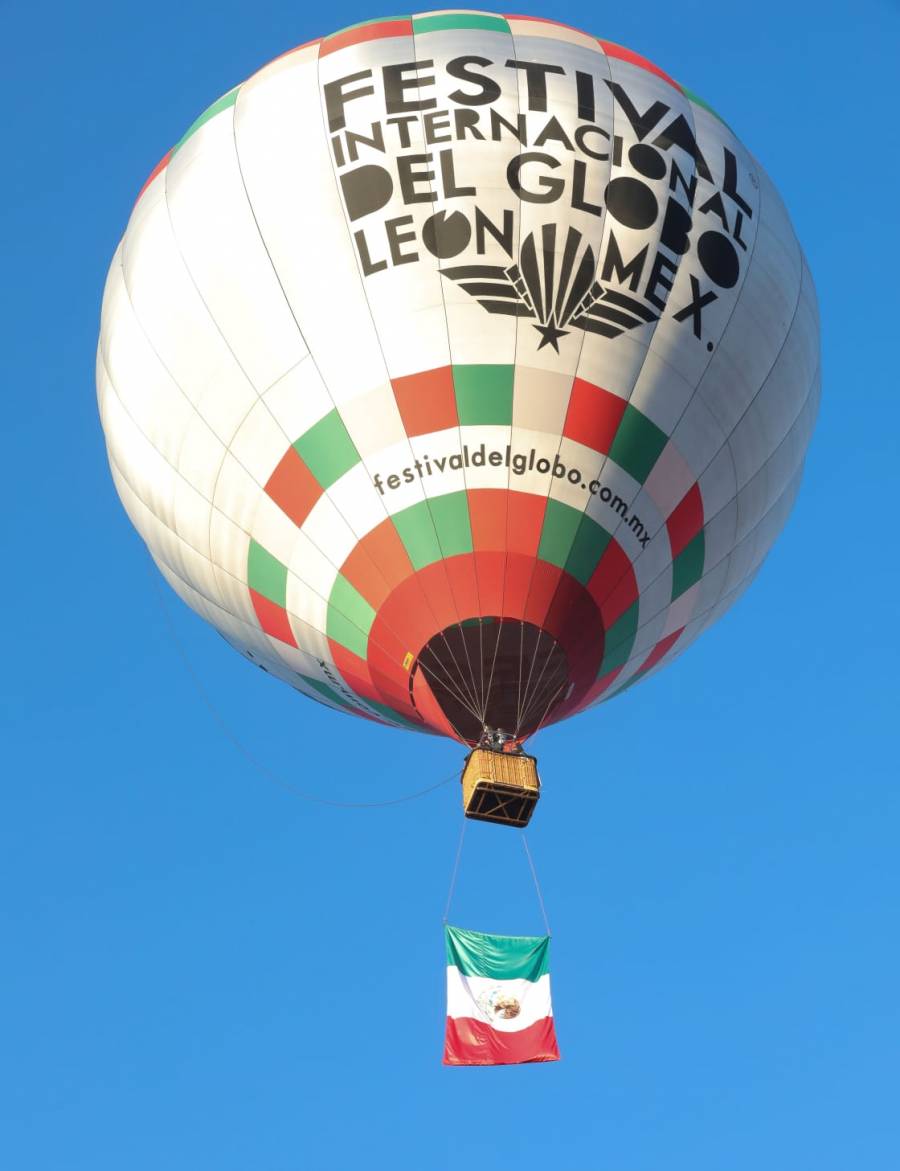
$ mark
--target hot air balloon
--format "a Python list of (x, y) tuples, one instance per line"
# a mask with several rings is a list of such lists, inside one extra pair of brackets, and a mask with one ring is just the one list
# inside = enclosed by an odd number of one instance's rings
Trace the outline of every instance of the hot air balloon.
[(126, 510), (170, 586), (246, 657), (319, 703), (387, 725), (452, 737), (477, 749), (465, 795), (470, 812), (522, 825), (538, 795), (534, 762), (520, 747), (538, 729), (594, 707), (672, 661), (741, 596), (783, 526), (795, 497), (819, 399), (819, 330), (814, 285), (785, 209), (766, 173), (709, 105), (638, 53), (550, 20), (455, 10), (371, 21), (288, 51), (208, 107), (152, 172), (136, 202), (105, 284), (97, 369), (99, 404), (113, 478)]

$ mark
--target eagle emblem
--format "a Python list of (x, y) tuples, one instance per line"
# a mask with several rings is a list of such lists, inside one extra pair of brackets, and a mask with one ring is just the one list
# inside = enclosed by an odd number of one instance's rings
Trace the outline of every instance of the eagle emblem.
[(577, 328), (613, 339), (628, 330), (657, 320), (659, 315), (646, 307), (640, 300), (620, 290), (602, 286), (597, 279), (597, 259), (593, 248), (576, 228), (568, 227), (563, 249), (556, 251), (557, 225), (548, 223), (541, 228), (541, 253), (539, 257), (535, 233), (529, 233), (522, 242), (518, 262), (507, 267), (502, 265), (469, 264), (440, 269), (441, 274), (455, 281), (489, 313), (536, 319), (535, 329), (541, 337), (538, 350), (549, 344), (559, 353), (559, 340)]

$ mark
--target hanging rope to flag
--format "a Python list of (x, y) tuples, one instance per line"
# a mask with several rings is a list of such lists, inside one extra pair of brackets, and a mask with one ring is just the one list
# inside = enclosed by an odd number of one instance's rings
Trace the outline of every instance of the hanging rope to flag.
[(525, 834), (520, 835), (546, 931), (545, 936), (508, 936), (490, 935), (449, 925), (448, 921), (459, 873), (468, 819), (463, 818), (452, 869), (443, 921), (446, 956), (447, 1004), (443, 1063), (450, 1066), (495, 1065), (556, 1061), (559, 1055), (552, 1010), (549, 963), (550, 926), (535, 865)]
[(524, 831), (521, 838), (530, 870), (534, 883), (547, 937), (551, 937), (551, 931), (547, 914), (536, 870)]

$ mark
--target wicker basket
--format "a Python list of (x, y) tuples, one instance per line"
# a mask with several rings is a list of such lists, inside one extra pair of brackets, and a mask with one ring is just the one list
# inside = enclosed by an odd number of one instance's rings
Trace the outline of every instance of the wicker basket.
[(505, 753), (476, 747), (467, 758), (462, 777), (463, 801), (466, 818), (522, 827), (528, 824), (539, 797), (540, 786), (535, 757), (522, 753)]

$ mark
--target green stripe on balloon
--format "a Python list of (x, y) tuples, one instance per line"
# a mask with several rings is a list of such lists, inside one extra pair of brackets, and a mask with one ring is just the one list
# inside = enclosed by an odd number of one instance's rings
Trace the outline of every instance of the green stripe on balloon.
[(454, 365), (452, 369), (458, 416), (460, 425), (512, 425), (514, 370), (512, 365), (483, 365)]
[(271, 554), (261, 545), (251, 539), (248, 556), (248, 586), (272, 602), (284, 608), (286, 604), (287, 567)]
[(672, 568), (672, 601), (684, 593), (702, 577), (705, 557), (705, 536), (702, 529), (688, 544), (674, 560)]
[(421, 501), (393, 515), (393, 521), (412, 564), (416, 571), (441, 559), (472, 552), (473, 544), (466, 492), (459, 491)]
[(300, 677), (305, 684), (330, 702), (335, 704), (348, 711), (358, 715), (361, 709), (352, 705), (337, 691), (320, 680), (306, 676), (301, 674)]
[(404, 727), (419, 731), (422, 731), (422, 724), (413, 720), (409, 719), (393, 708), (388, 705), (367, 697), (361, 700), (367, 708), (371, 708), (385, 719), (395, 724), (399, 724)]
[(610, 534), (600, 525), (584, 513), (558, 500), (548, 499), (537, 558), (551, 563), (565, 570), (583, 585), (587, 585), (611, 538)]
[(610, 533), (585, 513), (583, 514), (564, 568), (586, 587), (612, 537)]
[(640, 680), (661, 661), (678, 640), (684, 631), (683, 626), (659, 641), (636, 672), (618, 688), (610, 691), (608, 698), (621, 695)]
[(699, 106), (714, 116), (720, 122), (727, 127), (728, 123), (724, 119), (711, 105), (694, 93), (682, 86), (682, 90), (685, 97), (694, 104)]
[(506, 20), (501, 17), (483, 13), (467, 12), (448, 13), (413, 17), (413, 29), (415, 34), (456, 29), (477, 29), (509, 33), (509, 26)]
[(240, 87), (237, 86), (208, 107), (191, 125), (179, 141), (173, 147), (172, 154), (178, 151), (202, 126), (216, 115), (235, 105)]
[(339, 574), (335, 580), (329, 596), (327, 616), (327, 636), (362, 659), (366, 659), (369, 633), (375, 617), (374, 609), (343, 575)]
[(333, 409), (292, 444), (321, 486), (326, 489), (353, 467), (360, 462), (360, 456), (337, 410)]
[(627, 662), (632, 650), (638, 627), (639, 602), (634, 602), (606, 633), (604, 655), (596, 678), (600, 678)]
[(641, 484), (645, 481), (668, 441), (668, 436), (645, 415), (628, 403), (626, 407), (609, 452), (609, 457)]

